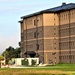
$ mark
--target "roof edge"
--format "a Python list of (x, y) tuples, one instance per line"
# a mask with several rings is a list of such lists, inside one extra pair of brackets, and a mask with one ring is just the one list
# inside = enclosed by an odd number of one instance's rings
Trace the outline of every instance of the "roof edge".
[(23, 23), (23, 20), (21, 20), (17, 22), (22, 23)]
[(24, 16), (21, 17), (21, 19), (25, 19), (31, 17), (36, 16), (40, 14), (47, 13), (57, 13), (63, 11), (74, 9), (75, 7), (70, 9), (65, 9), (57, 10), (53, 10), (54, 8), (63, 7), (67, 5), (75, 5), (75, 3), (71, 3), (67, 4), (55, 7), (48, 9), (37, 12)]

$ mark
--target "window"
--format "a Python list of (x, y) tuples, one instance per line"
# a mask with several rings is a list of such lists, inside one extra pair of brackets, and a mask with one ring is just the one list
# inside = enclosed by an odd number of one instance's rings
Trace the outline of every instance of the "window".
[(32, 38), (33, 37), (33, 33), (32, 32), (28, 32), (27, 34), (28, 38)]
[(53, 48), (56, 49), (56, 47)]
[(39, 34), (38, 32), (34, 32), (34, 38), (37, 38)]
[(68, 56), (67, 54), (67, 58), (68, 60)]
[(71, 41), (70, 44), (72, 46), (74, 46), (74, 41)]
[(56, 30), (56, 28), (53, 29)]
[(56, 33), (53, 34), (56, 35)]
[(34, 21), (34, 26), (37, 26), (38, 24), (38, 20), (36, 18)]
[(73, 11), (72, 13), (72, 19), (73, 17)]
[(54, 44), (56, 44), (55, 42)]
[(34, 26), (36, 26), (36, 20), (34, 20)]
[(71, 57), (71, 55), (69, 55), (69, 60)]
[(62, 60), (62, 55), (61, 58)]
[(61, 59), (61, 56), (59, 56), (59, 59)]
[(74, 28), (72, 28), (73, 33), (74, 32)]
[(62, 16), (62, 21), (63, 19), (63, 14)]
[(73, 54), (73, 58), (74, 60), (74, 56)]
[(28, 47), (29, 48), (33, 48), (33, 44), (29, 44)]
[(63, 58), (64, 60), (64, 55)]
[(65, 58), (66, 60), (66, 55)]
[(34, 38), (36, 38), (36, 32), (34, 32)]
[(67, 19), (67, 13), (66, 15), (66, 21)]
[(27, 19), (27, 25), (32, 25), (32, 19)]
[(36, 44), (37, 50), (39, 50), (39, 44)]
[(65, 13), (64, 15), (64, 21), (65, 19)]

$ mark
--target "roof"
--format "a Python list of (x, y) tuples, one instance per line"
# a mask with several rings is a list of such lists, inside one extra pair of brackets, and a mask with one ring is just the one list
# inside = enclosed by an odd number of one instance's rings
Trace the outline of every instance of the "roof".
[(59, 12), (68, 10), (75, 9), (75, 3), (71, 3), (67, 4), (64, 4), (60, 6), (48, 9), (41, 11), (31, 14), (21, 17), (22, 18), (27, 18), (38, 15), (44, 13), (59, 13)]
[(23, 23), (23, 20), (21, 20), (17, 22), (22, 23)]

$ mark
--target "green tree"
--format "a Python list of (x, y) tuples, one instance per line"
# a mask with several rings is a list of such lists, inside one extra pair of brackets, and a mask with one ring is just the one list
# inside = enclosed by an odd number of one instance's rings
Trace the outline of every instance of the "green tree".
[(20, 58), (20, 56), (21, 48), (16, 48), (15, 53), (16, 53), (16, 57), (19, 58)]
[(18, 43), (21, 48), (21, 42)]
[(11, 61), (11, 58), (20, 58), (20, 54), (21, 50), (20, 47), (15, 49), (13, 47), (9, 46), (2, 54), (5, 58), (6, 59), (6, 63), (7, 65), (10, 59)]

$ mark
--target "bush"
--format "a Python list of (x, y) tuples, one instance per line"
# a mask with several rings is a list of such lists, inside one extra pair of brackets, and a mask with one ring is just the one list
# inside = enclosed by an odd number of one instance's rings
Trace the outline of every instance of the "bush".
[(36, 63), (33, 59), (32, 61), (32, 65), (36, 65)]
[(29, 62), (28, 64), (28, 60), (22, 60), (22, 65), (24, 65), (28, 66)]

